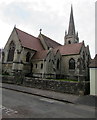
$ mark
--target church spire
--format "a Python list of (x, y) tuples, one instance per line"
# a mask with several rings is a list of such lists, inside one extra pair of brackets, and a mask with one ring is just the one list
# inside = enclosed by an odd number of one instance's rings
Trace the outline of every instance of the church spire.
[(75, 28), (74, 20), (73, 13), (73, 8), (71, 4), (71, 10), (69, 24), (68, 32), (69, 33), (65, 32), (64, 43), (64, 45), (68, 44), (72, 44), (80, 42), (79, 41), (78, 33), (76, 33)]
[(75, 28), (74, 21), (73, 12), (73, 8), (71, 4), (71, 8), (70, 19), (69, 24), (68, 35), (72, 35), (75, 34)]

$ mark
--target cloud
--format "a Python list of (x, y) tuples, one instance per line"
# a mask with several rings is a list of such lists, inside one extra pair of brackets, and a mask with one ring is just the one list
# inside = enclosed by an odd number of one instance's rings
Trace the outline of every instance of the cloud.
[[(19, 3), (12, 2), (14, 3), (11, 3), (7, 5), (5, 3), (5, 6), (3, 7), (1, 12), (0, 13), (2, 17), (3, 21), (10, 23), (14, 23), (26, 21), (30, 16), (30, 15), (27, 9), (24, 8), (26, 8), (26, 4), (21, 3), (17, 4)], [(22, 6), (20, 5), (22, 4)]]
[(97, 55), (97, 46), (96, 48), (97, 42), (97, 21), (96, 23), (97, 19), (97, 3), (96, 1), (95, 8), (95, 52)]
[[(40, 28), (44, 29), (42, 30), (43, 34), (47, 35), (58, 42), (62, 44), (64, 43), (64, 40), (65, 30), (69, 29), (68, 28), (70, 11), (71, 4), (73, 4), (74, 12), (74, 16), (76, 29), (79, 33), (80, 42), (83, 40), (85, 40), (86, 45), (89, 44), (92, 55), (93, 56), (94, 56), (95, 36), (95, 26), (94, 22), (95, 16), (95, 0), (52, 0), (16, 0), (18, 1), (12, 0), (7, 0), (9, 1), (4, 0), (0, 0), (0, 9), (1, 7), (0, 16), (0, 24), (2, 28), (2, 34), (2, 39), (4, 39), (2, 43), (6, 43), (4, 42), (8, 40), (8, 34), (10, 35), (9, 31), (13, 28), (15, 24), (21, 29), (29, 33), (35, 35), (33, 36), (38, 36), (39, 30)], [(4, 44), (1, 45), (4, 46)]]

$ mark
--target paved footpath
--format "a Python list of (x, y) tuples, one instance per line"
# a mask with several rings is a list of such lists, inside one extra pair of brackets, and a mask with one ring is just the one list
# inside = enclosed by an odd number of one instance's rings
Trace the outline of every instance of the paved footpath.
[(0, 84), (0, 87), (13, 90), (26, 93), (29, 94), (40, 96), (47, 98), (48, 98), (60, 101), (65, 102), (76, 104), (86, 105), (92, 107), (96, 108), (97, 110), (97, 96), (93, 96), (87, 95), (82, 96), (70, 94), (56, 92), (52, 91), (39, 89), (26, 87), (12, 84), (8, 84), (2, 83), (4, 84)]

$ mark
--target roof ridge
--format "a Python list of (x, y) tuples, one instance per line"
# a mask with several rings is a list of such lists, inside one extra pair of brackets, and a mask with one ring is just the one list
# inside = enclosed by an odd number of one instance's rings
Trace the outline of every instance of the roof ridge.
[[(70, 46), (76, 44), (83, 44), (83, 42), (79, 42), (81, 43), (76, 43), (63, 45), (59, 45), (58, 47)], [(56, 49), (55, 47), (54, 49)]]
[(61, 44), (57, 42), (54, 40), (53, 40), (49, 37), (43, 34), (40, 34), (47, 38), (60, 45), (61, 45)]
[(22, 30), (20, 30), (20, 29), (15, 27), (15, 29), (20, 31), (28, 35), (30, 35), (30, 36), (35, 38), (38, 39), (38, 38)]

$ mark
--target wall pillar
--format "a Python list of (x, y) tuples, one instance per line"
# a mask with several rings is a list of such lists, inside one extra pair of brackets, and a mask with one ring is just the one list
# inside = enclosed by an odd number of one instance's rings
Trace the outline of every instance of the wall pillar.
[(21, 52), (18, 52), (18, 50), (15, 50), (14, 56), (13, 65), (12, 67), (13, 73), (17, 71), (22, 71), (23, 69), (23, 65), (21, 61), (21, 56), (22, 56)]
[(8, 54), (9, 51), (7, 49), (5, 53), (4, 51), (5, 55), (4, 60), (4, 63), (7, 62)]
[(97, 68), (90, 68), (90, 95), (96, 95), (97, 97)]

